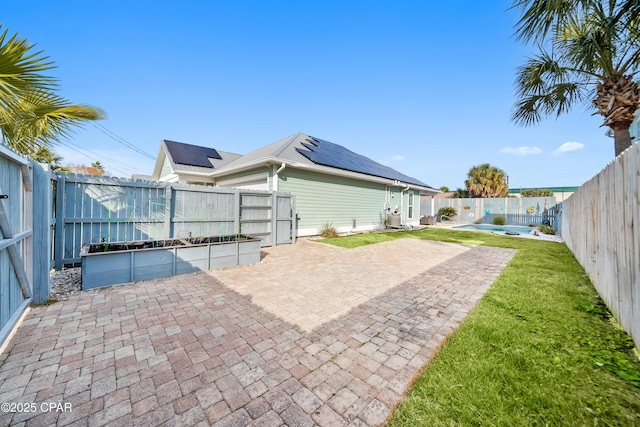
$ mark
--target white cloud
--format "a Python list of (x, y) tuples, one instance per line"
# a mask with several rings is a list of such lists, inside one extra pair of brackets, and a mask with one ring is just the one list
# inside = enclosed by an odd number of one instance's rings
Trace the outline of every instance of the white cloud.
[(405, 157), (401, 155), (397, 154), (398, 155), (394, 155), (391, 159), (392, 162), (399, 162), (405, 160)]
[(553, 152), (553, 155), (558, 155), (567, 152), (575, 151), (580, 150), (584, 147), (584, 144), (579, 142), (565, 142), (558, 148)]
[(516, 148), (510, 147), (501, 148), (500, 153), (513, 154), (517, 156), (523, 156), (539, 154), (543, 151), (537, 147), (528, 147), (525, 146)]

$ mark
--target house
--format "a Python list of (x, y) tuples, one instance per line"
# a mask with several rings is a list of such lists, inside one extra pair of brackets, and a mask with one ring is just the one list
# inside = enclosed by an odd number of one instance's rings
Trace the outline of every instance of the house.
[(630, 126), (630, 136), (632, 140), (632, 143), (637, 143), (640, 139), (640, 109), (637, 109), (634, 115), (636, 117)]
[(239, 154), (224, 152), (209, 148), (167, 140), (162, 140), (154, 170), (151, 177), (154, 181), (179, 182), (193, 184), (215, 185), (215, 180), (212, 176), (212, 172), (216, 171), (225, 165), (241, 157)]
[(390, 214), (398, 212), (402, 225), (413, 226), (419, 224), (420, 212), (420, 195), (434, 195), (440, 192), (417, 179), (351, 151), (340, 145), (301, 133), (300, 132), (244, 155), (237, 154), (170, 141), (162, 141), (153, 176), (153, 180), (195, 183), (258, 190), (289, 192), (296, 196), (297, 236), (316, 235), (326, 225), (331, 225), (340, 232), (363, 231), (384, 228)]

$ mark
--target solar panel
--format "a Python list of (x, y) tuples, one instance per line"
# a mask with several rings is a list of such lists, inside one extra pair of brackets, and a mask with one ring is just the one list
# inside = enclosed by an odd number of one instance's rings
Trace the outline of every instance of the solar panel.
[(380, 164), (366, 157), (351, 151), (342, 146), (316, 138), (300, 143), (305, 149), (295, 148), (298, 152), (313, 162), (320, 165), (361, 173), (373, 176), (396, 180), (406, 183), (428, 187), (428, 185), (416, 179), (403, 174), (389, 167)]
[(186, 165), (213, 168), (213, 166), (208, 158), (223, 159), (215, 149), (177, 142), (165, 140), (165, 144), (174, 162), (179, 164)]

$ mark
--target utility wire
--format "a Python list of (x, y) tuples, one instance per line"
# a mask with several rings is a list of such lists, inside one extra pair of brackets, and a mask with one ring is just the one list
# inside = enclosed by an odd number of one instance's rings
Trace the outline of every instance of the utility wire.
[[(117, 164), (125, 168), (137, 170), (137, 167), (135, 167), (120, 161), (88, 149), (86, 149), (68, 140), (64, 142), (59, 140), (59, 144), (65, 146), (74, 150), (88, 158), (94, 160), (98, 160), (105, 159)], [(127, 172), (112, 165), (108, 167), (125, 175), (127, 175)]]
[(113, 132), (102, 125), (97, 123), (92, 123), (94, 127), (112, 139), (130, 149), (153, 160), (155, 160), (154, 156), (142, 150), (118, 135)]

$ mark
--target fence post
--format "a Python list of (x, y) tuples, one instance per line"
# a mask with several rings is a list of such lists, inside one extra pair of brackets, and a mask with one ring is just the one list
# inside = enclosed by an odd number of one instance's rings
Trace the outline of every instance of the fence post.
[(165, 227), (166, 237), (169, 238), (173, 237), (172, 223), (173, 209), (172, 210), (173, 204), (173, 186), (169, 183), (165, 188)]
[(272, 246), (276, 246), (277, 238), (278, 240), (277, 232), (278, 226), (277, 228), (278, 208), (278, 199), (277, 192), (271, 192), (271, 202), (272, 206), (271, 213), (272, 216), (271, 221), (271, 228)]
[(54, 250), (55, 270), (57, 271), (61, 270), (64, 257), (64, 241), (65, 237), (64, 220), (66, 215), (65, 208), (65, 202), (66, 182), (64, 173), (57, 174), (56, 197), (55, 204), (56, 202), (56, 211), (55, 234)]
[(33, 199), (40, 202), (34, 203), (33, 208), (33, 258), (32, 262), (33, 274), (33, 302), (37, 304), (42, 304), (48, 300), (50, 291), (49, 275), (51, 242), (50, 223), (52, 203), (50, 203), (52, 196), (52, 190), (50, 180), (49, 165), (44, 166), (34, 163), (33, 168)]
[(296, 203), (296, 199), (294, 194), (290, 195), (291, 217), (291, 224), (292, 228), (291, 237), (291, 243), (294, 244), (296, 243), (297, 235), (297, 220)]
[(241, 201), (241, 197), (240, 190), (236, 189), (234, 191), (234, 196), (233, 215), (234, 221), (233, 230), (232, 234), (242, 234), (241, 225), (241, 217), (240, 219), (241, 211), (241, 207), (240, 205)]

